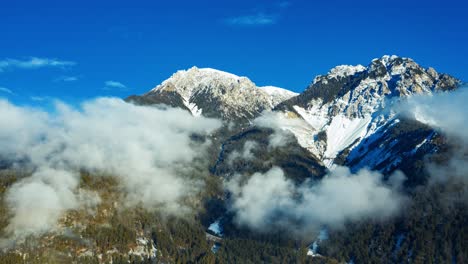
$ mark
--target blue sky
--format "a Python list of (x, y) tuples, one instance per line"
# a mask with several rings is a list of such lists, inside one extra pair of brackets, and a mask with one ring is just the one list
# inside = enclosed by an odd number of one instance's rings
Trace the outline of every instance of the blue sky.
[(463, 1), (343, 1), (331, 0), (322, 2), (293, 0), (289, 1), (204, 1), (114, 1), (28, 1), (1, 1), (0, 10), (0, 96), (18, 102), (38, 101), (56, 98), (71, 102), (104, 95), (124, 97), (145, 92), (167, 78), (175, 71), (193, 66), (216, 68), (239, 75), (247, 76), (259, 85), (273, 85), (301, 92), (317, 74), (322, 74), (338, 64), (368, 64), (372, 58), (393, 54), (412, 58), (424, 66), (431, 66), (442, 72), (449, 73), (463, 80), (468, 80), (468, 4)]

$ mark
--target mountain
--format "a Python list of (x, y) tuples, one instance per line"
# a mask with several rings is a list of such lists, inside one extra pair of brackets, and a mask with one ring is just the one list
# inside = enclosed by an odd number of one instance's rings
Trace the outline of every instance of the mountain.
[[(394, 101), (411, 95), (424, 94), (428, 95), (433, 93), (453, 90), (460, 84), (459, 80), (446, 74), (437, 73), (433, 68), (424, 68), (409, 58), (386, 55), (372, 61), (368, 66), (358, 65), (340, 65), (330, 70), (327, 74), (317, 76), (309, 86), (300, 94), (272, 86), (258, 87), (248, 78), (213, 69), (192, 67), (191, 69), (179, 71), (147, 93), (128, 97), (127, 101), (144, 105), (163, 104), (184, 109), (196, 116), (200, 115), (248, 124), (265, 111), (273, 111), (284, 114), (288, 119), (298, 121), (283, 124), (283, 128), (293, 133), (300, 145), (309, 151), (330, 168), (335, 163), (335, 159), (345, 160), (345, 153), (349, 153), (365, 139), (370, 137), (382, 127), (398, 123), (398, 117), (390, 111), (385, 112)], [(362, 159), (362, 154), (353, 153), (354, 160), (358, 156)], [(423, 140), (429, 135), (421, 134)]]
[(240, 77), (233, 74), (209, 68), (201, 68), (193, 67), (187, 70), (182, 70), (177, 72), (147, 93), (140, 96), (130, 96), (127, 100), (139, 104), (149, 105), (154, 104), (164, 104), (175, 107), (179, 107), (188, 110), (195, 116), (202, 114), (207, 117), (220, 118), (224, 120), (239, 121), (239, 120), (246, 121), (253, 119), (258, 116), (264, 111), (273, 109), (277, 104), (298, 94), (281, 88), (269, 86), (265, 87), (258, 87), (249, 79), (245, 77)]
[[(432, 141), (440, 142), (438, 133), (431, 128), (410, 120), (404, 120), (391, 110), (394, 103), (409, 96), (430, 94), (454, 90), (460, 85), (460, 81), (452, 76), (438, 72), (432, 68), (425, 68), (409, 58), (385, 55), (370, 62), (367, 66), (359, 65), (340, 65), (332, 69), (326, 74), (315, 77), (312, 83), (300, 94), (272, 86), (258, 87), (248, 78), (213, 69), (195, 67), (177, 72), (150, 91), (140, 96), (130, 96), (127, 101), (145, 105), (163, 104), (184, 109), (196, 116), (201, 115), (242, 124), (238, 129), (231, 130), (227, 129), (217, 135), (215, 141), (219, 144), (229, 143), (230, 148), (222, 148), (222, 154), (212, 154), (218, 156), (214, 169), (219, 174), (220, 168), (229, 167), (219, 158), (241, 150), (241, 146), (236, 146), (230, 138), (239, 138), (239, 144), (244, 144), (243, 135), (250, 135), (244, 131), (249, 128), (253, 131), (261, 131), (266, 138), (269, 134), (264, 130), (256, 128), (250, 122), (264, 113), (272, 111), (285, 117), (280, 126), (283, 130), (291, 132), (295, 136), (297, 148), (304, 148), (314, 157), (315, 165), (325, 166), (346, 165), (355, 170), (366, 167), (388, 173), (403, 167), (409, 172), (415, 169), (407, 164), (415, 164), (413, 158), (421, 159), (438, 147)], [(215, 146), (214, 152), (218, 151)]]
[[(0, 263), (342, 263), (467, 263), (467, 221), (466, 184), (455, 181), (437, 185), (428, 182), (427, 161), (449, 162), (454, 145), (440, 130), (399, 114), (393, 107), (400, 101), (416, 95), (427, 96), (456, 90), (461, 83), (458, 79), (430, 68), (425, 68), (410, 59), (396, 56), (385, 56), (373, 60), (367, 65), (342, 65), (314, 78), (311, 84), (300, 94), (281, 88), (270, 86), (259, 87), (248, 78), (209, 68), (180, 70), (145, 94), (129, 96), (126, 100), (130, 103), (152, 106), (162, 104), (183, 109), (197, 118), (181, 113), (195, 123), (201, 120), (200, 116), (222, 119), (221, 127), (207, 135), (190, 134), (187, 138), (189, 144), (201, 143), (208, 149), (192, 166), (174, 164), (176, 171), (188, 175), (190, 184), (200, 187), (196, 195), (185, 198), (181, 202), (192, 210), (182, 212), (183, 216), (168, 215), (157, 206), (149, 209), (142, 204), (128, 205), (127, 196), (136, 195), (147, 181), (137, 186), (131, 195), (125, 188), (121, 178), (112, 175), (113, 171), (78, 171), (79, 187), (72, 191), (84, 196), (88, 193), (96, 194), (97, 205), (90, 201), (86, 208), (68, 210), (59, 221), (59, 229), (13, 242), (0, 250)], [(372, 187), (389, 193), (393, 183), (389, 177), (396, 170), (404, 171), (406, 178), (397, 193), (404, 196), (401, 214), (386, 218), (368, 217), (350, 218), (334, 230), (327, 221), (304, 236), (300, 227), (308, 223), (316, 211), (339, 215), (340, 211), (331, 200), (351, 200), (350, 206), (362, 198), (364, 206), (380, 194), (372, 191), (354, 199), (352, 189), (367, 186), (365, 181), (348, 185), (355, 176), (343, 177), (344, 181), (325, 181), (332, 178), (330, 172), (337, 165), (347, 166), (353, 174), (364, 168), (372, 169)], [(11, 164), (0, 159), (0, 246), (8, 230), (11, 213), (8, 197), (10, 187), (30, 176), (30, 169), (17, 170), (21, 163)], [(264, 216), (263, 207), (273, 207), (263, 225), (273, 227), (267, 232), (239, 224), (231, 200), (237, 194), (242, 206), (261, 205), (249, 211), (252, 218)], [(338, 186), (345, 194), (334, 192), (324, 200), (304, 203), (309, 196), (319, 196)], [(236, 183), (254, 183), (239, 197)], [(152, 146), (155, 150), (146, 154), (171, 155)], [(280, 168), (284, 179), (271, 172), (272, 167)], [(384, 214), (389, 206), (385, 201), (380, 212)], [(161, 174), (169, 177), (168, 170), (160, 170)], [(138, 140), (152, 135), (152, 130)], [(287, 192), (280, 188), (286, 183)], [(48, 178), (40, 179), (47, 185)], [(314, 237), (317, 230), (321, 236)]]
[(400, 98), (415, 95), (429, 95), (433, 93), (454, 90), (460, 84), (459, 80), (446, 74), (437, 73), (433, 68), (423, 68), (411, 59), (394, 56), (383, 56), (382, 58), (374, 59), (368, 66), (356, 65), (358, 66), (343, 65), (333, 68), (325, 75), (317, 76), (309, 87), (302, 93), (279, 104), (274, 110), (298, 117), (306, 123), (298, 129), (294, 127), (288, 128), (295, 134), (302, 146), (306, 148), (322, 160), (328, 166), (332, 166), (336, 157), (345, 150), (349, 152), (366, 138), (370, 138), (376, 131), (399, 118), (391, 110), (392, 103)]

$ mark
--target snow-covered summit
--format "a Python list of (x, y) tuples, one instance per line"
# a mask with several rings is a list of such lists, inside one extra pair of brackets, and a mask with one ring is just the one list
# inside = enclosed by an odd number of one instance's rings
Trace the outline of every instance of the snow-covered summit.
[(165, 90), (169, 90), (176, 89), (182, 96), (188, 100), (193, 93), (195, 89), (211, 88), (215, 85), (222, 85), (227, 87), (237, 85), (242, 83), (243, 87), (252, 87), (256, 85), (245, 77), (240, 77), (236, 75), (226, 72), (210, 68), (198, 68), (195, 66), (187, 70), (180, 70), (175, 73), (169, 78), (164, 81), (149, 92), (159, 92)]
[(354, 66), (344, 65), (335, 67), (326, 75), (317, 76), (309, 87), (300, 95), (284, 102), (283, 109), (294, 112), (310, 126), (305, 136), (304, 129), (292, 132), (296, 134), (301, 144), (330, 166), (334, 159), (343, 150), (357, 145), (363, 139), (371, 135), (380, 127), (390, 121), (393, 117), (393, 113), (376, 114), (388, 104), (390, 98), (400, 98), (417, 94), (429, 94), (439, 91), (450, 90), (457, 86), (458, 80), (445, 74), (440, 74), (431, 68), (425, 69), (411, 59), (386, 55), (380, 58), (375, 59), (366, 67), (360, 65)]
[(362, 72), (366, 70), (366, 67), (359, 65), (354, 66), (352, 65), (339, 65), (330, 70), (328, 74), (326, 75), (330, 78), (333, 78), (349, 76), (354, 75), (359, 72)]
[(448, 75), (438, 73), (432, 68), (424, 68), (409, 58), (387, 55), (374, 59), (366, 66), (360, 65), (341, 65), (333, 68), (327, 74), (317, 76), (307, 89), (299, 95), (295, 93), (281, 88), (269, 86), (259, 87), (249, 79), (215, 69), (194, 67), (176, 72), (169, 78), (144, 95), (128, 98), (141, 104), (165, 104), (190, 110), (193, 115), (200, 115), (247, 123), (265, 111), (274, 110), (283, 111), (290, 118), (297, 118), (301, 124), (290, 126), (285, 123), (285, 128), (293, 132), (301, 145), (306, 148), (326, 164), (331, 166), (338, 155), (345, 150), (351, 150), (363, 140), (394, 119), (394, 114), (390, 112), (385, 113), (381, 112), (390, 101), (417, 94), (426, 94), (453, 89), (458, 85), (458, 80)]
[(293, 92), (286, 89), (272, 86), (264, 86), (262, 87), (258, 87), (267, 93), (271, 98), (271, 100), (273, 107), (284, 101), (300, 94)]
[[(258, 116), (261, 112), (272, 109), (278, 104), (298, 94), (281, 88), (271, 86), (259, 87), (247, 77), (242, 77), (226, 72), (210, 68), (201, 68), (193, 67), (187, 70), (180, 70), (175, 73), (169, 78), (141, 97), (147, 98), (145, 102), (163, 103), (188, 109), (195, 115), (203, 114), (204, 116), (221, 118), (227, 120), (237, 120), (241, 119), (247, 121)], [(140, 97), (135, 99), (143, 101)]]

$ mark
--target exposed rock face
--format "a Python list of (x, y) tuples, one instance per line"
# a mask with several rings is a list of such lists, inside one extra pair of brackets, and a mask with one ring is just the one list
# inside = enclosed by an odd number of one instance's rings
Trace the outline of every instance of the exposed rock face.
[[(359, 65), (355, 66), (343, 65), (333, 68), (325, 75), (318, 75), (303, 93), (299, 94), (280, 88), (270, 86), (258, 87), (248, 78), (208, 68), (201, 69), (194, 67), (188, 70), (179, 71), (143, 96), (132, 96), (127, 99), (140, 104), (164, 104), (185, 109), (196, 115), (218, 118), (240, 124), (239, 128), (247, 128), (253, 119), (260, 116), (265, 111), (274, 110), (291, 122), (284, 122), (283, 129), (288, 130), (294, 134), (299, 144), (330, 168), (337, 163), (358, 166), (356, 159), (367, 160), (367, 166), (379, 168), (378, 164), (384, 162), (382, 154), (367, 158), (366, 153), (375, 153), (372, 149), (378, 145), (374, 144), (363, 146), (373, 141), (385, 141), (395, 136), (387, 134), (394, 131), (393, 127), (400, 121), (391, 108), (392, 102), (417, 94), (429, 94), (456, 89), (460, 81), (448, 75), (438, 73), (432, 68), (423, 68), (411, 59), (387, 55), (374, 60), (367, 66)], [(420, 142), (427, 137), (427, 133), (414, 133), (414, 141)], [(357, 153), (356, 146), (368, 150), (364, 153)], [(220, 144), (229, 137), (219, 136)], [(394, 148), (392, 153), (404, 153)], [(416, 143), (409, 147), (417, 148)], [(414, 123), (415, 128), (420, 126)]]
[(385, 112), (381, 110), (390, 109), (389, 105), (393, 100), (417, 94), (427, 94), (455, 89), (459, 85), (460, 81), (446, 74), (439, 74), (432, 68), (425, 69), (410, 59), (393, 56), (384, 56), (379, 59), (375, 59), (366, 67), (361, 65), (353, 66), (344, 65), (333, 68), (328, 74), (316, 77), (311, 85), (301, 94), (278, 105), (275, 110), (286, 112), (294, 112), (307, 123), (309, 129), (291, 130), (300, 139), (300, 143), (325, 162), (328, 166), (332, 165), (339, 152), (357, 145), (365, 138), (370, 136), (381, 127), (396, 118), (392, 110)]
[[(185, 109), (196, 115), (218, 118), (241, 125), (230, 132), (230, 136), (217, 135), (219, 145), (230, 137), (234, 136), (250, 126), (251, 122), (265, 111), (274, 111), (284, 116), (282, 128), (293, 133), (298, 143), (316, 157), (318, 162), (328, 167), (340, 164), (358, 168), (366, 166), (388, 172), (399, 167), (399, 161), (417, 153), (409, 149), (416, 149), (423, 140), (430, 141), (427, 137), (434, 134), (430, 127), (421, 132), (419, 123), (408, 120), (404, 121), (406, 134), (412, 137), (411, 141), (398, 138), (405, 135), (395, 135), (395, 131), (401, 131), (401, 121), (391, 107), (394, 102), (413, 95), (424, 95), (456, 89), (460, 81), (448, 75), (439, 73), (432, 68), (423, 68), (411, 59), (387, 55), (371, 61), (368, 66), (358, 65), (354, 66), (346, 65), (337, 66), (324, 75), (317, 76), (301, 95), (273, 86), (258, 87), (249, 79), (209, 68), (199, 69), (195, 67), (178, 72), (144, 95), (128, 97), (128, 100), (143, 104), (164, 104)], [(406, 142), (404, 148), (389, 142)], [(390, 161), (386, 159), (389, 155), (396, 160)], [(422, 158), (426, 152), (420, 150), (419, 153)], [(384, 146), (388, 151), (378, 150)], [(434, 150), (426, 147), (427, 153)]]
[[(97, 210), (72, 210), (63, 219), (58, 233), (45, 235), (40, 238), (3, 252), (3, 259), (12, 259), (19, 263), (36, 260), (33, 251), (45, 257), (42, 263), (66, 257), (82, 263), (149, 262), (173, 263), (177, 254), (186, 256), (195, 247), (201, 255), (195, 256), (198, 261), (210, 247), (214, 254), (224, 238), (245, 241), (255, 238), (249, 230), (238, 229), (233, 223), (233, 214), (227, 210), (225, 189), (222, 189), (222, 181), (234, 175), (249, 176), (257, 172), (266, 172), (274, 166), (281, 167), (287, 178), (298, 184), (320, 180), (334, 165), (345, 165), (355, 172), (365, 167), (382, 172), (386, 177), (397, 169), (403, 171), (407, 177), (405, 187), (421, 186), (425, 179), (426, 160), (447, 159), (451, 147), (444, 136), (428, 125), (404, 118), (392, 111), (391, 103), (415, 95), (425, 95), (457, 89), (460, 81), (448, 75), (438, 73), (432, 68), (425, 69), (410, 59), (393, 56), (384, 56), (374, 60), (367, 66), (336, 66), (327, 75), (317, 76), (309, 87), (300, 95), (274, 86), (258, 87), (247, 78), (212, 69), (193, 68), (178, 72), (144, 95), (128, 97), (128, 101), (146, 105), (163, 104), (184, 109), (196, 116), (214, 117), (226, 121), (219, 130), (208, 136), (210, 144), (208, 154), (201, 166), (209, 166), (209, 173), (203, 173), (204, 190), (208, 190), (203, 198), (205, 213), (200, 216), (204, 226), (196, 221), (180, 222), (143, 210), (139, 206), (127, 211), (121, 198), (121, 189), (116, 179), (109, 177), (92, 177), (84, 171), (82, 185), (103, 198)], [(441, 218), (439, 211), (424, 205), (415, 214), (427, 219), (432, 214), (448, 227), (452, 223)], [(224, 229), (222, 238), (204, 233), (214, 221)], [(269, 116), (280, 116), (276, 123), (268, 119), (275, 126), (262, 126), (257, 120)], [(388, 230), (397, 230), (400, 225), (412, 227), (416, 222), (411, 219), (407, 226), (399, 221)], [(373, 243), (376, 251), (382, 251), (382, 245), (391, 240), (387, 237), (380, 243)], [(4, 186), (10, 186), (16, 177), (4, 176)], [(13, 166), (0, 159), (0, 169)], [(467, 214), (458, 214), (464, 217), (452, 217), (463, 223)], [(193, 140), (205, 141), (205, 137), (193, 135)], [(446, 232), (439, 224), (421, 226), (431, 226)], [(277, 134), (282, 142), (271, 143)], [(377, 234), (383, 233), (379, 223)], [(323, 259), (315, 253), (311, 250), (311, 255)], [(356, 236), (356, 232), (349, 232), (349, 236)], [(409, 239), (407, 245), (415, 245)], [(370, 230), (367, 224), (365, 234)], [(70, 236), (70, 230), (77, 234)]]
[(265, 110), (270, 110), (281, 102), (298, 94), (287, 90), (271, 86), (265, 87), (257, 87), (252, 81), (245, 77), (241, 77), (228, 73), (208, 68), (201, 69), (194, 67), (190, 69), (179, 71), (159, 85), (147, 93), (141, 96), (132, 96), (127, 99), (140, 104), (165, 104), (186, 109), (196, 116), (201, 114), (207, 117), (213, 117), (231, 121), (247, 121), (253, 119)]

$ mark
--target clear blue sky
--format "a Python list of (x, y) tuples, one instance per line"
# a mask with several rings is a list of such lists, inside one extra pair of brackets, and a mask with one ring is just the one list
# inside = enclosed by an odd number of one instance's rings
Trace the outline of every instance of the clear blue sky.
[(0, 2), (0, 96), (16, 101), (38, 100), (51, 97), (72, 102), (101, 95), (112, 95), (122, 97), (147, 91), (179, 69), (185, 69), (192, 66), (216, 68), (249, 77), (259, 85), (274, 85), (301, 92), (316, 75), (325, 73), (336, 64), (367, 64), (373, 58), (388, 54), (411, 57), (424, 66), (432, 66), (439, 71), (448, 73), (468, 81), (468, 1), (399, 1), (320, 1), (252, 1), (246, 0), (224, 1), (158, 1), (109, 1), (32, 1), (13, 0)]

